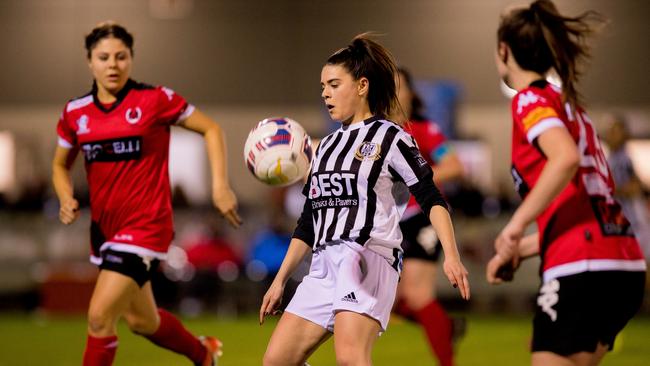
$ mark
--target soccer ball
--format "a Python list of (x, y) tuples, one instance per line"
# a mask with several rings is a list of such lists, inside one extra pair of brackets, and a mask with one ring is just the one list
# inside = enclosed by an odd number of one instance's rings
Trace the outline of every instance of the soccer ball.
[(244, 147), (244, 157), (247, 167), (257, 179), (272, 186), (282, 186), (291, 184), (305, 177), (310, 167), (312, 155), (311, 139), (299, 123), (289, 118), (268, 118), (261, 121), (250, 131)]

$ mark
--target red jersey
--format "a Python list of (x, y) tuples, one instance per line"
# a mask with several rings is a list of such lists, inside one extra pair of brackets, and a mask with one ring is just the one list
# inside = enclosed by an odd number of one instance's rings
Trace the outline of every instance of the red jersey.
[[(431, 121), (424, 120), (418, 121), (411, 121), (404, 126), (404, 130), (414, 138), (422, 155), (429, 165), (433, 167), (442, 160), (443, 157), (451, 151), (445, 137), (437, 124)], [(406, 209), (402, 217), (402, 221), (422, 212), (414, 197), (411, 194)]]
[(61, 147), (80, 150), (84, 157), (90, 196), (91, 218), (91, 262), (101, 263), (100, 252), (108, 248), (115, 250), (163, 259), (173, 237), (173, 225), (168, 167), (168, 159), (171, 125), (188, 117), (195, 109), (181, 97), (166, 87), (153, 87), (130, 80), (119, 93), (116, 102), (108, 106), (101, 104), (97, 98), (95, 86), (89, 94), (68, 102), (58, 123), (57, 130)]
[(613, 270), (644, 271), (647, 266), (629, 223), (622, 213), (620, 205), (613, 198), (614, 184), (594, 127), (584, 111), (579, 107), (575, 112), (568, 104), (562, 103), (560, 89), (544, 81), (538, 81), (517, 93), (512, 102), (513, 127), (512, 140), (512, 173), (517, 189), (523, 199), (536, 183), (546, 163), (546, 158), (536, 143), (536, 138), (550, 128), (566, 128), (573, 138), (581, 154), (580, 168), (566, 187), (553, 200), (537, 219), (540, 241), (541, 271), (545, 282), (555, 278), (588, 271)]

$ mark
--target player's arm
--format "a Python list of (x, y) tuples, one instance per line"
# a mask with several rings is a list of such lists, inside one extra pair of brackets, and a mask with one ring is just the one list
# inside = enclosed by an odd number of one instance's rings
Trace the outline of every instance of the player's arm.
[[(263, 298), (259, 315), (260, 324), (262, 324), (265, 316), (275, 314), (277, 306), (281, 303), (285, 285), (295, 270), (299, 265), (307, 254), (311, 252), (312, 246), (315, 240), (315, 236), (312, 211), (312, 205), (311, 200), (307, 197), (304, 204), (303, 210), (299, 219), (287, 252), (279, 270), (269, 288)], [(310, 182), (307, 182), (302, 192), (307, 196)]]
[(464, 168), (461, 162), (456, 153), (449, 151), (442, 156), (432, 168), (434, 175), (433, 180), (434, 178), (435, 183), (439, 185), (447, 182), (456, 180), (461, 178), (464, 174)]
[(306, 255), (311, 252), (311, 247), (301, 239), (294, 237), (291, 241), (287, 252), (284, 258), (280, 268), (273, 281), (263, 298), (259, 314), (260, 325), (264, 323), (265, 316), (277, 314), (276, 308), (281, 304), (285, 285), (293, 273), (303, 260)]
[(537, 231), (524, 237), (519, 241), (518, 248), (518, 255), (514, 258), (507, 258), (498, 252), (491, 258), (486, 267), (486, 278), (489, 284), (499, 284), (505, 281), (510, 281), (513, 279), (514, 273), (519, 267), (521, 261), (530, 258), (539, 254), (539, 235)]
[(536, 140), (547, 160), (537, 182), (518, 208), (509, 222), (496, 239), (495, 246), (497, 253), (508, 259), (518, 256), (518, 243), (521, 239), (526, 227), (536, 219), (551, 202), (566, 186), (574, 176), (579, 166), (580, 158), (577, 146), (567, 129), (563, 127), (553, 127), (543, 132)]
[(470, 289), (468, 277), (468, 272), (460, 260), (460, 255), (456, 243), (452, 222), (448, 211), (445, 206), (435, 205), (430, 209), (429, 218), (431, 223), (442, 245), (445, 257), (443, 268), (446, 275), (453, 286), (459, 288), (462, 298), (468, 300), (470, 297)]
[(519, 245), (519, 249), (518, 253), (520, 258), (523, 260), (539, 255), (539, 233), (535, 231), (535, 233), (527, 235), (521, 239)]
[(629, 179), (625, 184), (617, 184), (615, 188), (615, 195), (625, 198), (634, 198), (643, 195), (643, 189), (642, 185), (634, 168), (631, 162), (628, 159), (628, 163), (627, 167)]
[(55, 192), (60, 203), (59, 218), (61, 222), (67, 225), (75, 221), (79, 216), (79, 205), (73, 194), (73, 186), (70, 175), (70, 171), (78, 150), (57, 145), (52, 163), (52, 180)]
[(210, 165), (212, 180), (212, 198), (214, 204), (220, 212), (228, 221), (233, 227), (238, 227), (242, 221), (237, 212), (237, 199), (229, 184), (227, 166), (227, 158), (225, 138), (221, 127), (209, 117), (196, 108), (187, 118), (177, 123), (177, 125), (198, 133), (204, 136)]

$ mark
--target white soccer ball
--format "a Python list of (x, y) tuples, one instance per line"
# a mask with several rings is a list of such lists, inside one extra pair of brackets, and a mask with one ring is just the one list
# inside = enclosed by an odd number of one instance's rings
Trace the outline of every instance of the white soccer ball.
[(291, 184), (305, 177), (309, 171), (312, 157), (311, 139), (300, 124), (294, 120), (286, 118), (268, 118), (261, 121), (250, 131), (244, 147), (244, 157), (247, 167), (258, 180), (273, 186), (282, 186)]

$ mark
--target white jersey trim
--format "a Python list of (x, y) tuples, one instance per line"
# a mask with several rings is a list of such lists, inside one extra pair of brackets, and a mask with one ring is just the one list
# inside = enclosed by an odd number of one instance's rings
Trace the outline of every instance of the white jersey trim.
[(58, 137), (58, 145), (65, 148), (70, 149), (74, 147), (72, 144), (63, 138), (59, 136)]
[(551, 118), (546, 118), (538, 122), (528, 131), (527, 136), (527, 140), (532, 144), (535, 139), (544, 132), (549, 129), (555, 127), (562, 127), (566, 128), (563, 122), (559, 118), (555, 117), (549, 117)]
[(546, 283), (557, 278), (584, 272), (605, 271), (645, 271), (647, 267), (645, 259), (630, 260), (610, 259), (587, 259), (574, 262), (567, 263), (550, 268), (543, 272), (543, 282)]
[(92, 103), (93, 101), (93, 95), (88, 95), (79, 99), (73, 100), (69, 102), (68, 103), (66, 107), (66, 112), (70, 112), (76, 109), (78, 109), (88, 105)]
[[(134, 245), (109, 241), (104, 243), (99, 249), (100, 253), (108, 249), (115, 251), (135, 254), (141, 257), (152, 257), (162, 261), (167, 259), (167, 253), (159, 252), (149, 249)], [(94, 264), (98, 265), (102, 263), (102, 258), (90, 254), (90, 262)]]
[(185, 120), (195, 111), (195, 109), (194, 105), (190, 104), (188, 104), (185, 110), (178, 118), (174, 123), (175, 124), (176, 124)]

